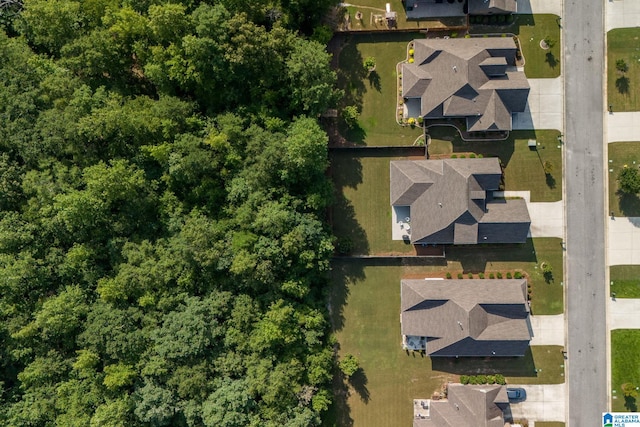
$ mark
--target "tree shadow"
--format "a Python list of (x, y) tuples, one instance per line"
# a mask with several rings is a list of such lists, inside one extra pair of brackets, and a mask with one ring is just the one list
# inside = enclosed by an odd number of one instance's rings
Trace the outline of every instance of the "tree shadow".
[(351, 36), (346, 36), (343, 41), (343, 45), (339, 53), (337, 74), (338, 78), (338, 88), (344, 90), (344, 95), (340, 107), (351, 105), (355, 105), (360, 112), (362, 109), (362, 99), (366, 89), (364, 82), (368, 72), (363, 66), (363, 59), (361, 54), (357, 48), (357, 37)]
[(343, 259), (336, 259), (332, 262), (331, 281), (328, 298), (330, 310), (330, 318), (333, 331), (340, 331), (344, 326), (344, 308), (349, 295), (349, 288), (358, 282), (365, 279), (364, 270), (365, 264), (358, 259), (353, 259), (345, 258)]
[(529, 347), (523, 357), (508, 357), (502, 358), (480, 357), (447, 358), (435, 357), (431, 358), (432, 370), (460, 375), (491, 375), (500, 374), (505, 376), (518, 377), (534, 377), (538, 376), (532, 352)]
[(322, 415), (322, 425), (326, 427), (349, 427), (353, 426), (354, 422), (350, 415), (350, 409), (348, 404), (349, 390), (347, 385), (344, 380), (344, 376), (337, 368), (334, 373), (333, 382), (333, 400), (328, 410)]
[(640, 216), (640, 199), (637, 194), (633, 194), (625, 193), (619, 190), (615, 193), (618, 197), (618, 202), (619, 208), (623, 216), (628, 217), (635, 217)]
[(551, 68), (555, 68), (558, 63), (558, 62), (553, 53), (551, 52), (547, 52), (545, 56), (545, 62), (547, 62)]
[(370, 401), (370, 395), (369, 391), (367, 387), (368, 381), (366, 374), (362, 368), (360, 368), (349, 378), (349, 382), (353, 388), (359, 396), (362, 401), (366, 404)]
[(637, 401), (635, 397), (631, 396), (624, 396), (624, 400), (625, 400), (624, 406), (628, 411), (633, 412), (637, 412), (638, 410)]
[(368, 77), (369, 85), (375, 89), (376, 91), (381, 92), (381, 88), (380, 75), (374, 70), (369, 73)]
[(547, 186), (552, 189), (556, 188), (556, 181), (552, 174), (550, 173), (545, 173), (545, 181)]
[(360, 145), (365, 145), (365, 140), (367, 135), (365, 130), (358, 124), (351, 127), (346, 126), (343, 121), (339, 128), (341, 134), (345, 137), (347, 141)]
[(615, 84), (616, 87), (619, 93), (623, 94), (627, 94), (629, 93), (630, 81), (628, 77), (623, 75), (616, 79)]

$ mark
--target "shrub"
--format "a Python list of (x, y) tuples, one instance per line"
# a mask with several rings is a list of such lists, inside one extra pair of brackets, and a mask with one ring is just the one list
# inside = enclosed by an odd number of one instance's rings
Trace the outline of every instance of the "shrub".
[(506, 18), (506, 22), (508, 23), (512, 23), (514, 20), (514, 19), (513, 15), (508, 15)]
[(468, 276), (469, 279), (473, 279), (473, 274), (471, 273), (469, 273)]
[(616, 61), (616, 69), (621, 72), (623, 73), (628, 71), (628, 66), (625, 60), (623, 59), (619, 59), (617, 60)]
[(424, 121), (423, 117), (421, 116), (420, 115), (417, 119), (417, 123), (420, 125), (422, 125)]
[(449, 157), (455, 159), (455, 158), (459, 157), (455, 154), (453, 154)]
[(481, 279), (484, 279), (485, 278), (484, 273), (480, 272), (482, 273), (479, 273), (478, 277)]
[(408, 61), (408, 63), (413, 63), (414, 61), (414, 59), (413, 58), (409, 58)]
[(512, 279), (512, 275), (511, 272), (507, 272), (506, 277), (508, 279)]
[(504, 23), (505, 21), (505, 15), (498, 15), (497, 19), (499, 23)]
[(489, 275), (489, 279), (495, 279), (495, 277), (494, 273), (490, 273)]
[(456, 38), (458, 37), (458, 33), (456, 32), (452, 32), (450, 36), (452, 38)]
[(543, 276), (546, 283), (549, 283), (553, 281), (553, 272), (552, 268), (550, 264), (546, 262), (543, 262), (542, 265)]
[(618, 181), (620, 189), (623, 193), (636, 194), (640, 192), (640, 175), (635, 167), (630, 168), (625, 164), (618, 176)]
[(333, 36), (333, 30), (329, 26), (325, 25), (321, 25), (314, 28), (311, 37), (311, 39), (316, 41), (323, 45), (327, 45)]
[(374, 69), (376, 65), (376, 61), (375, 58), (370, 56), (370, 57), (365, 58), (363, 62), (363, 65), (366, 70), (370, 70)]
[(412, 117), (407, 120), (407, 123), (411, 125), (415, 125), (416, 121), (416, 119)]
[(471, 153), (469, 157), (472, 158), (476, 158), (476, 154), (472, 153)]
[(483, 155), (482, 154), (478, 154), (477, 157), (479, 158), (483, 158)]
[(517, 279), (522, 279), (523, 276), (522, 275), (520, 272), (515, 272), (514, 274), (514, 278)]
[(345, 107), (342, 112), (342, 117), (346, 125), (351, 129), (357, 126), (359, 116), (359, 112), (356, 106), (351, 105)]
[(500, 279), (504, 278), (503, 277), (501, 272), (498, 272), (497, 274), (497, 278)]
[(506, 380), (504, 376), (500, 374), (497, 374), (493, 377), (495, 377), (495, 383), (497, 384), (504, 385), (506, 384)]
[(339, 368), (347, 377), (351, 377), (360, 369), (358, 360), (355, 356), (351, 354), (347, 354), (339, 363)]
[(497, 18), (495, 17), (497, 16), (494, 15), (490, 16), (489, 21), (492, 24), (496, 23)]
[(458, 273), (457, 276), (458, 279), (463, 279), (463, 275), (462, 273)]
[(556, 45), (556, 41), (549, 36), (546, 36), (543, 40), (548, 47), (551, 48)]
[(466, 155), (463, 154), (458, 157), (462, 158), (466, 158)]
[(453, 278), (452, 277), (451, 273), (449, 272), (446, 273), (446, 278), (449, 279)]
[(460, 379), (461, 384), (467, 385), (469, 383), (470, 377), (467, 375), (462, 375), (461, 374)]
[(408, 53), (410, 54), (408, 55), (412, 57), (414, 54), (414, 50), (412, 47), (411, 49), (409, 49)]
[(487, 376), (485, 375), (478, 375), (478, 384), (486, 384), (487, 382)]

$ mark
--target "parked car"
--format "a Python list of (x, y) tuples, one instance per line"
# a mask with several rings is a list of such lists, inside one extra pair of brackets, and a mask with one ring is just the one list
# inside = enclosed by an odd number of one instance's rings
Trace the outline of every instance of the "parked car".
[(510, 402), (521, 402), (525, 400), (526, 400), (526, 390), (522, 388), (507, 388), (507, 395)]

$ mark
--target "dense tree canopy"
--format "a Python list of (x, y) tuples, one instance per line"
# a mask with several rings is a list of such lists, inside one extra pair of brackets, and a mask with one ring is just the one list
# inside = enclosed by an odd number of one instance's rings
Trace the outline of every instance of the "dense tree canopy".
[(334, 363), (323, 296), (333, 244), (323, 217), (333, 192), (327, 177), (327, 138), (316, 117), (340, 97), (324, 46), (307, 38), (331, 2), (302, 0), (216, 1), (27, 0), (0, 19), (0, 424), (10, 426), (315, 426), (331, 402), (330, 383)]

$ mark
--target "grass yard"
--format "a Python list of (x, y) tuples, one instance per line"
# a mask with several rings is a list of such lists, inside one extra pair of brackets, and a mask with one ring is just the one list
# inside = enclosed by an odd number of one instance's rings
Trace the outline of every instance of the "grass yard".
[[(511, 33), (518, 35), (525, 60), (525, 73), (528, 78), (552, 78), (559, 77), (561, 73), (561, 38), (559, 20), (559, 16), (548, 14), (522, 15), (517, 14), (512, 24), (503, 26), (489, 25), (471, 25), (470, 33), (475, 34), (494, 33), (492, 34)], [(548, 37), (555, 42), (551, 48), (547, 50), (540, 47), (540, 41)]]
[[(359, 128), (349, 131), (341, 129), (344, 137), (351, 142), (364, 145), (382, 146), (411, 145), (422, 133), (420, 128), (402, 127), (396, 123), (397, 75), (395, 70), (397, 63), (405, 59), (408, 42), (417, 38), (425, 38), (421, 33), (389, 33), (385, 34), (357, 34), (348, 36), (339, 56), (338, 86), (345, 91), (343, 106), (356, 105), (360, 111)], [(376, 70), (368, 75), (362, 66), (364, 58), (371, 56), (376, 58)]]
[(618, 265), (610, 267), (610, 279), (612, 283), (610, 288), (611, 292), (616, 294), (616, 298), (640, 298), (640, 265)]
[(609, 161), (608, 165), (609, 173), (609, 211), (616, 216), (629, 217), (640, 216), (640, 199), (637, 195), (625, 194), (618, 195), (618, 184), (617, 177), (626, 164), (629, 167), (640, 167), (640, 142), (617, 142), (608, 144), (608, 155)]
[(416, 352), (402, 351), (399, 319), (400, 303), (400, 281), (402, 277), (416, 277), (421, 274), (426, 276), (443, 269), (436, 261), (418, 266), (405, 265), (392, 261), (352, 260), (335, 261), (333, 265), (331, 294), (332, 324), (339, 347), (339, 355), (353, 354), (358, 358), (362, 369), (348, 385), (339, 377), (335, 382), (336, 401), (325, 418), (325, 426), (370, 426), (411, 425), (412, 415), (412, 398), (428, 398), (448, 381), (457, 381), (460, 374), (503, 373), (509, 383), (562, 383), (564, 379), (562, 366), (564, 362), (560, 347), (550, 346), (532, 347), (525, 357), (492, 361), (490, 365), (483, 359), (458, 360), (454, 363), (422, 357)]
[[(640, 28), (623, 28), (611, 30), (607, 34), (607, 98), (608, 104), (612, 106), (613, 111), (640, 111), (640, 105)], [(616, 64), (617, 60), (624, 60), (628, 68), (627, 72), (622, 72), (617, 69)]]
[(640, 359), (638, 355), (640, 352), (640, 330), (621, 329), (611, 331), (611, 349), (612, 389), (616, 393), (612, 395), (618, 398), (612, 399), (612, 411), (625, 411), (638, 412), (637, 398), (631, 397), (624, 398), (621, 386), (626, 383), (631, 383), (637, 387), (640, 386)]
[[(456, 131), (449, 127), (433, 127), (428, 130), (432, 138), (428, 153), (435, 158), (442, 157), (449, 157), (452, 153), (459, 157), (470, 153), (481, 154), (485, 157), (499, 157), (504, 166), (505, 190), (531, 190), (531, 201), (538, 202), (545, 202), (558, 201), (562, 199), (562, 148), (558, 148), (558, 137), (560, 133), (554, 130), (518, 131), (511, 132), (509, 138), (505, 141), (473, 142), (464, 142)], [(535, 139), (540, 144), (537, 150), (531, 150), (527, 145), (528, 139)], [(546, 161), (551, 168), (549, 173), (545, 174), (544, 166)]]
[(331, 151), (331, 169), (336, 192), (335, 200), (332, 209), (333, 232), (339, 239), (350, 241), (352, 254), (416, 254), (413, 245), (406, 244), (402, 241), (393, 241), (391, 234), (391, 217), (389, 171), (389, 161), (400, 157), (393, 157), (393, 151), (384, 149), (383, 155), (358, 156), (349, 151)]

